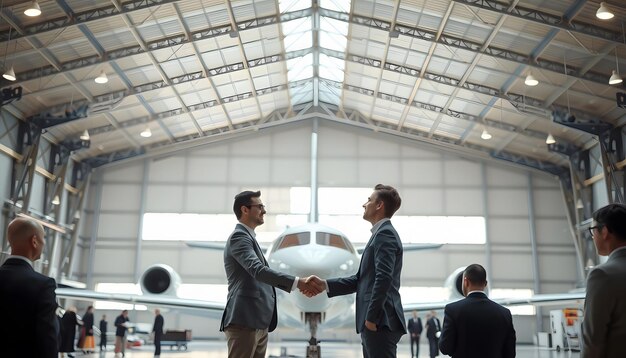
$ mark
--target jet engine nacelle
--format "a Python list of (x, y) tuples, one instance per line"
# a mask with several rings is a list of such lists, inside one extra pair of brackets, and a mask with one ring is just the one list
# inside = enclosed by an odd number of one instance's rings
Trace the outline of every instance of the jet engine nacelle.
[(454, 271), (448, 277), (445, 281), (443, 287), (447, 290), (448, 300), (456, 300), (464, 297), (462, 287), (463, 273), (466, 267), (460, 267)]
[(180, 276), (169, 266), (162, 264), (157, 264), (149, 267), (143, 274), (140, 280), (141, 291), (145, 294), (165, 295), (176, 296), (179, 285), (180, 287), (181, 281)]

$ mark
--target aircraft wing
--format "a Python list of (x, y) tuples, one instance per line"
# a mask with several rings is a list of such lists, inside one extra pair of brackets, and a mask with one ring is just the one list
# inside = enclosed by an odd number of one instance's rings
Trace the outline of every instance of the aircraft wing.
[[(444, 245), (442, 244), (403, 244), (403, 250), (406, 251), (415, 251), (422, 250), (437, 249)], [(356, 246), (355, 248), (359, 254), (362, 254), (365, 248), (365, 245), (361, 246)]]
[[(494, 298), (493, 301), (505, 306), (510, 306), (531, 305), (538, 306), (561, 305), (583, 305), (585, 297), (585, 292), (574, 292), (572, 293), (546, 294), (540, 294), (525, 298)], [(449, 301), (429, 302), (403, 303), (403, 310), (405, 313), (409, 313), (413, 311), (419, 311), (442, 310), (446, 305), (458, 301), (456, 300), (447, 300)]]
[(96, 301), (108, 301), (121, 303), (136, 304), (158, 307), (166, 307), (178, 309), (191, 309), (204, 311), (210, 315), (215, 315), (221, 317), (223, 311), (225, 307), (225, 302), (209, 301), (197, 300), (180, 298), (169, 296), (145, 294), (147, 295), (123, 294), (105, 293), (79, 289), (65, 288), (57, 288), (56, 293), (57, 297), (64, 298), (68, 298), (77, 300)]
[[(189, 242), (185, 242), (186, 245), (193, 248), (197, 248), (214, 250), (223, 251), (225, 246), (226, 242), (215, 242), (195, 241), (197, 242), (191, 241), (187, 241)], [(260, 248), (264, 253), (267, 252), (268, 247), (266, 246), (259, 245)]]

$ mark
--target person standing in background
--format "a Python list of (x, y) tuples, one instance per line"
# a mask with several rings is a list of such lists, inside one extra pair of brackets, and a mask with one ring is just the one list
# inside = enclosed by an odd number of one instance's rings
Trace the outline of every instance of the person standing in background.
[(156, 358), (160, 358), (161, 348), (161, 341), (163, 333), (164, 320), (161, 314), (159, 309), (155, 309), (155, 318), (152, 331), (154, 338), (155, 351), (154, 356)]
[(427, 321), (426, 325), (426, 329), (427, 333), (426, 334), (429, 341), (429, 353), (431, 358), (433, 358), (439, 355), (439, 348), (438, 348), (441, 325), (440, 320), (436, 317), (436, 313), (434, 310), (430, 312), (430, 317)]
[(126, 333), (128, 329), (128, 310), (123, 310), (121, 314), (116, 318), (114, 324), (116, 328), (115, 341), (115, 354), (116, 358), (120, 353), (123, 358), (125, 356), (126, 340)]
[(72, 358), (75, 351), (76, 326), (81, 324), (81, 321), (78, 320), (76, 313), (76, 307), (72, 306), (67, 308), (61, 320), (61, 340), (59, 350), (62, 354), (64, 353), (68, 353), (68, 357)]
[[(423, 329), (422, 322), (416, 311), (412, 311), (412, 317), (409, 319), (407, 327), (410, 335), (411, 355), (413, 357), (419, 357), (419, 344), (421, 333)], [(414, 344), (416, 347), (415, 352), (413, 348)]]
[(107, 329), (108, 323), (106, 320), (106, 315), (103, 315), (101, 320), (99, 324), (100, 336), (100, 351), (106, 351), (107, 339)]
[(93, 353), (95, 350), (95, 344), (93, 328), (94, 323), (93, 306), (89, 306), (83, 318), (83, 324), (81, 336), (82, 340), (82, 345), (80, 345), (83, 353)]

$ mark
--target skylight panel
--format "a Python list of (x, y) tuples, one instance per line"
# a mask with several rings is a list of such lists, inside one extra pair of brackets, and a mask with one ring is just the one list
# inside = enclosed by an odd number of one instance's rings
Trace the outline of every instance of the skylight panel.
[(320, 77), (340, 82), (344, 82), (344, 75), (345, 61), (343, 60), (328, 56), (324, 54), (320, 54), (320, 67), (319, 71)]
[(284, 39), (285, 51), (289, 52), (312, 47), (311, 17), (305, 17), (307, 18), (298, 19), (286, 22), (282, 24), (285, 37)]
[(347, 42), (348, 24), (344, 22), (324, 17), (321, 17), (320, 22), (321, 22), (320, 41), (320, 45), (321, 47), (338, 51), (344, 52), (346, 48)]
[(286, 13), (304, 9), (312, 7), (311, 6), (311, 0), (282, 0), (280, 1), (279, 2), (279, 8), (281, 13)]
[(320, 0), (320, 7), (327, 9), (336, 11), (340, 12), (349, 13), (351, 5), (351, 1), (341, 0)]
[(305, 56), (293, 59), (287, 61), (288, 75), (288, 81), (292, 82), (313, 77), (313, 66), (312, 68), (313, 60), (313, 54), (306, 54)]

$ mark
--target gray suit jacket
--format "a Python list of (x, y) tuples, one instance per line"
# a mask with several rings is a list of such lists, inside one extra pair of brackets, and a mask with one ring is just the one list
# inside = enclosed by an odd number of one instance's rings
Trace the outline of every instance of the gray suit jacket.
[(383, 328), (387, 328), (392, 332), (406, 333), (406, 328), (401, 300), (399, 292), (400, 280), (403, 258), (403, 250), (401, 241), (391, 222), (387, 221), (375, 232), (366, 246), (362, 255), (358, 272), (354, 275), (349, 277), (332, 279), (327, 280), (329, 297), (348, 294), (356, 292), (356, 315), (355, 320), (357, 334), (365, 330), (365, 320), (370, 321)]
[(581, 358), (622, 358), (626, 356), (626, 250), (620, 250), (609, 257), (607, 262), (598, 266), (590, 272), (587, 282), (585, 305), (585, 311), (583, 323), (583, 344)]
[(267, 329), (271, 332), (276, 328), (277, 322), (276, 293), (274, 286), (290, 293), (295, 277), (270, 269), (262, 252), (256, 241), (242, 224), (238, 224), (229, 238), (224, 249), (224, 262), (228, 283), (228, 293), (226, 306), (221, 321), (220, 331), (232, 324), (243, 326), (255, 329)]

